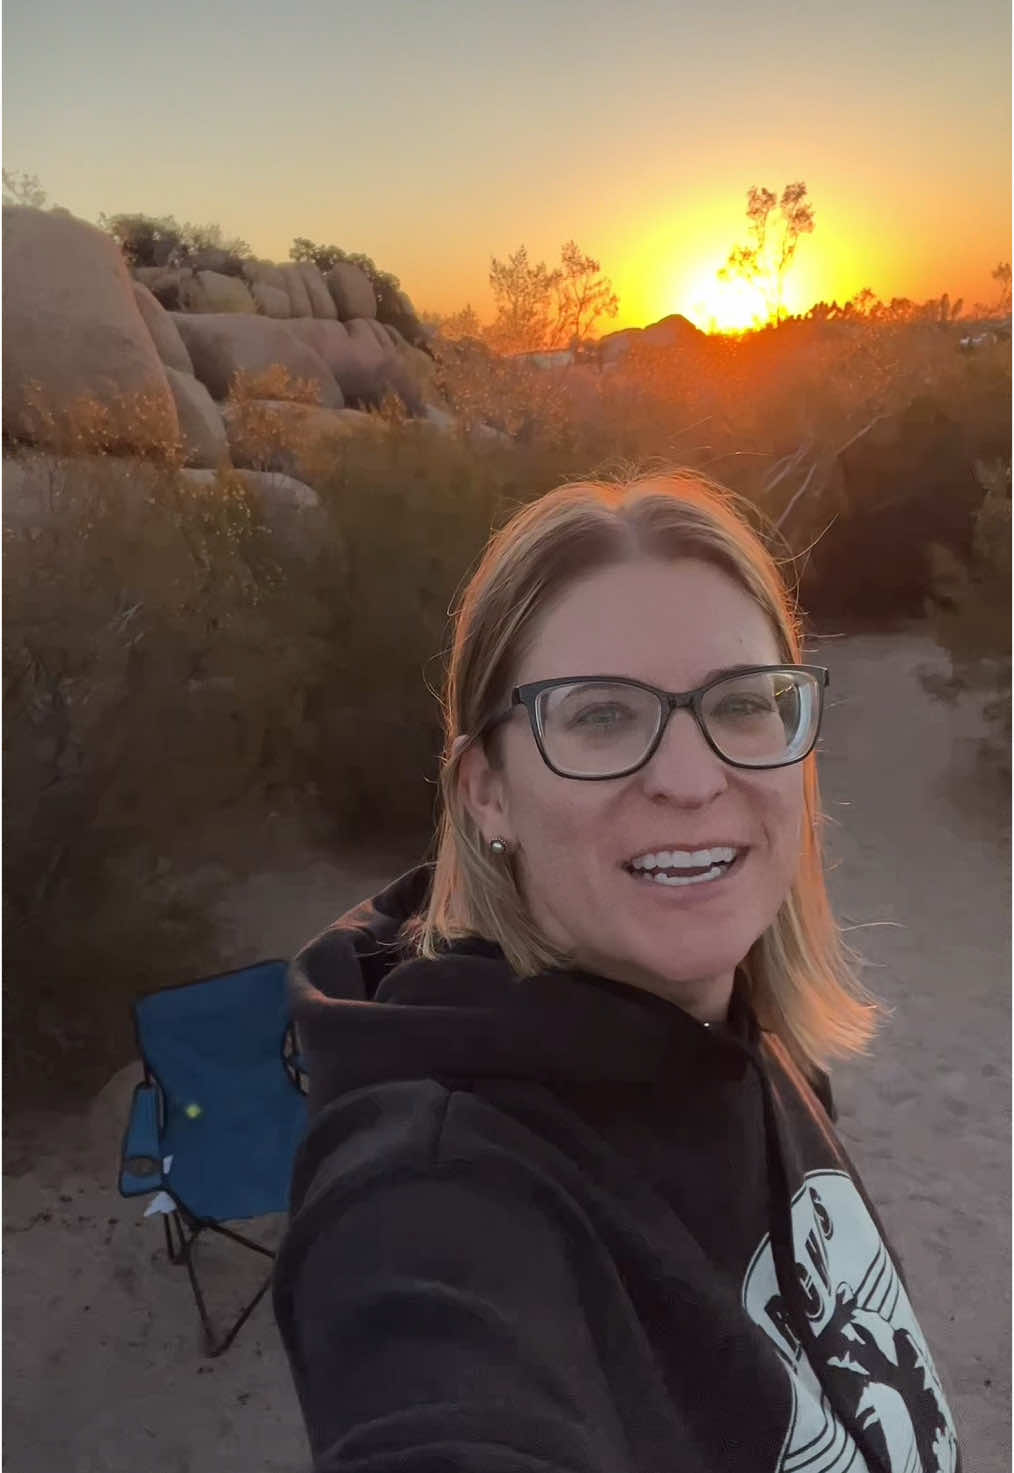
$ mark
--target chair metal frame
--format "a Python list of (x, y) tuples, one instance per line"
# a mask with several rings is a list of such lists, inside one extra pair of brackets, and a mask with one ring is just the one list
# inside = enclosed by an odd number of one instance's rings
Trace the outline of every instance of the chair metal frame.
[[(161, 1155), (149, 1158), (153, 1180), (149, 1187), (131, 1191), (124, 1191), (123, 1178), (126, 1169), (128, 1140), (135, 1122), (138, 1093), (146, 1089), (153, 1090), (157, 1115), (156, 1135), (164, 1128), (165, 1089), (144, 1054), (136, 1009), (132, 1010), (136, 1043), (143, 1069), (143, 1080), (135, 1089), (121, 1144), (119, 1189), (122, 1196), (133, 1197), (148, 1191), (162, 1191), (173, 1201), (173, 1211), (162, 1214), (167, 1255), (170, 1263), (186, 1270), (203, 1329), (205, 1353), (210, 1358), (218, 1358), (229, 1348), (271, 1286), (273, 1268), (230, 1327), (220, 1334), (212, 1321), (194, 1260), (194, 1248), (202, 1233), (211, 1231), (273, 1261), (275, 1251), (216, 1220), (195, 1214), (164, 1179)], [(294, 1087), (305, 1095), (308, 1087), (294, 1022), (290, 1017), (283, 1034), (280, 1055), (282, 1064)], [(245, 967), (177, 984), (180, 989), (232, 975)], [(249, 965), (288, 965), (279, 958), (269, 958)], [(175, 990), (163, 987), (159, 992)]]
[[(186, 1268), (204, 1332), (205, 1349), (208, 1358), (216, 1358), (227, 1350), (271, 1286), (273, 1269), (226, 1333), (218, 1337), (209, 1315), (193, 1259), (193, 1248), (202, 1231), (214, 1231), (274, 1261), (274, 1251), (215, 1221), (196, 1219), (174, 1195), (177, 1205), (173, 1212), (162, 1215), (168, 1257), (171, 1264)], [(178, 1240), (174, 1244), (173, 1227)]]

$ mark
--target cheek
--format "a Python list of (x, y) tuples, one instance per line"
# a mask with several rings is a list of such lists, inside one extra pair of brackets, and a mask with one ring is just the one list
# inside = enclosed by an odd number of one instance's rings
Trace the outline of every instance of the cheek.
[(527, 791), (518, 810), (517, 835), (522, 851), (530, 855), (537, 867), (558, 869), (565, 857), (570, 870), (580, 869), (592, 853), (597, 834), (601, 838), (601, 820), (593, 806), (580, 803), (581, 794), (572, 795), (561, 790), (562, 781), (548, 774), (551, 783), (534, 785)]
[(793, 875), (801, 853), (805, 819), (805, 803), (802, 773), (797, 769), (786, 769), (766, 795), (765, 808), (765, 824), (772, 849), (780, 861), (780, 866)]
[(555, 890), (568, 888), (568, 879), (587, 869), (601, 846), (603, 831), (608, 831), (603, 812), (603, 794), (592, 784), (569, 782), (550, 772), (535, 753), (534, 763), (526, 753), (511, 769), (512, 780), (506, 789), (511, 829), (522, 855), (522, 872)]

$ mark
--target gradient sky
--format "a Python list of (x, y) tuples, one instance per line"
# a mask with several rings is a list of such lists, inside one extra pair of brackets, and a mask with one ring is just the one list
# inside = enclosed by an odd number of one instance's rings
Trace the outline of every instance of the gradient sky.
[(419, 309), (447, 312), (470, 302), (489, 317), (488, 260), (526, 244), (532, 257), (554, 262), (568, 237), (599, 259), (621, 298), (616, 326), (642, 324), (677, 310), (699, 321), (732, 310), (715, 274), (743, 232), (746, 189), (805, 180), (816, 212), (816, 233), (802, 241), (786, 295), (792, 310), (871, 286), (881, 297), (963, 296), (969, 304), (995, 296), (990, 270), (1011, 255), (1010, 0), (764, 0), (679, 4), (674, 0), (377, 0), (292, 0), (284, 6), (260, 0), (181, 0), (158, 8), (111, 0), (8, 0), (4, 8), (4, 167), (37, 174), (51, 199), (85, 218), (129, 210), (218, 224), (268, 258), (284, 261), (297, 234), (366, 253), (398, 276)]

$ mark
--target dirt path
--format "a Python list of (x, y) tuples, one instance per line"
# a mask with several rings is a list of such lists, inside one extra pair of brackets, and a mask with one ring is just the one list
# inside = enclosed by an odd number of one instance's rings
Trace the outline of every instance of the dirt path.
[(1003, 1473), (1011, 1467), (1010, 1432), (1010, 887), (1009, 792), (978, 772), (979, 703), (970, 699), (952, 706), (927, 696), (916, 673), (947, 674), (948, 662), (925, 635), (821, 642), (819, 658), (832, 668), (832, 702), (825, 729), (822, 764), (825, 806), (832, 819), (828, 847), (836, 866), (830, 882), (839, 917), (859, 927), (847, 938), (868, 959), (867, 986), (893, 1009), (870, 1058), (835, 1071), (841, 1130), (901, 1256), (917, 1313), (948, 1389), (965, 1445), (965, 1467), (978, 1473)]
[[(975, 774), (974, 752), (980, 724), (975, 702), (950, 706), (928, 696), (917, 675), (922, 665), (946, 673), (947, 660), (922, 632), (820, 641), (814, 655), (832, 667), (832, 696), (823, 745), (824, 798), (832, 818), (833, 892), (853, 942), (871, 962), (867, 983), (895, 1010), (870, 1058), (836, 1072), (841, 1127), (903, 1260), (912, 1297), (959, 1417), (968, 1473), (1005, 1473), (1010, 1466), (1009, 848), (1007, 799)], [(6, 1462), (23, 1473), (296, 1473), (307, 1466), (302, 1424), (268, 1306), (263, 1304), (222, 1361), (203, 1360), (187, 1285), (165, 1261), (159, 1225), (115, 1194), (114, 1179), (125, 1106), (137, 1074), (134, 1068), (119, 1073), (80, 1117), (40, 1118), (5, 1156)], [(286, 955), (353, 901), (378, 888), (414, 855), (353, 855), (343, 867), (317, 856), (237, 886), (222, 911), (238, 963), (263, 955)], [(247, 1266), (230, 1250), (209, 1245), (205, 1262), (221, 1301), (239, 1299)], [(264, 1242), (278, 1238), (281, 1220), (262, 1223)]]

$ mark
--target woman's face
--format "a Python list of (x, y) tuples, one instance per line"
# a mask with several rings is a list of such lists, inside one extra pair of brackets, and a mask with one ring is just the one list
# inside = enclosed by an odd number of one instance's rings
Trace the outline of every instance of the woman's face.
[[(547, 939), (574, 954), (582, 969), (662, 994), (706, 1022), (725, 1017), (735, 968), (772, 921), (793, 880), (799, 858), (804, 810), (802, 765), (751, 771), (728, 766), (709, 748), (690, 711), (675, 710), (652, 760), (629, 776), (599, 781), (574, 780), (553, 774), (539, 753), (525, 709), (519, 706), (501, 729), (502, 764), (492, 769), (479, 743), (464, 754), (461, 771), (463, 797), (487, 841), (501, 835), (515, 851), (516, 872), (529, 910)], [(768, 620), (750, 596), (727, 574), (704, 562), (645, 559), (596, 572), (569, 588), (548, 610), (516, 675), (516, 683), (588, 675), (624, 675), (672, 692), (694, 689), (727, 667), (779, 663), (782, 657)], [(692, 884), (664, 885), (631, 871), (632, 860), (661, 851), (696, 851), (732, 847), (739, 857), (722, 877)]]

